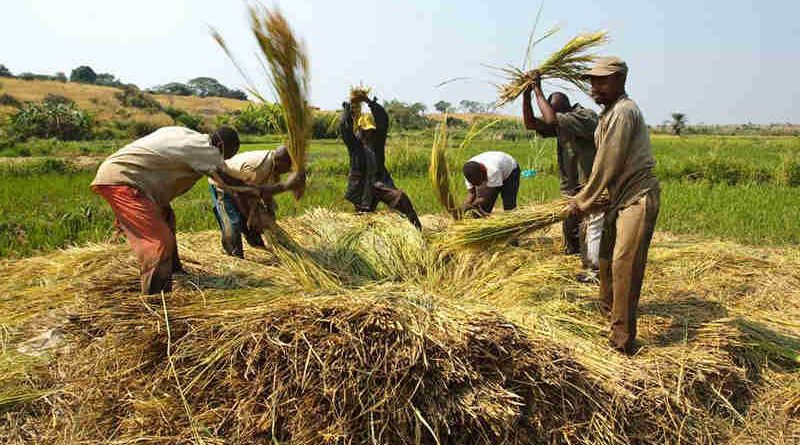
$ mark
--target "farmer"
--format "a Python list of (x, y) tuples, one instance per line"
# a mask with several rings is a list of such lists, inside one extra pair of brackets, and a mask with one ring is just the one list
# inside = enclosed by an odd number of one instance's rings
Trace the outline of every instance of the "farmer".
[(253, 211), (264, 213), (266, 217), (274, 221), (276, 205), (272, 196), (288, 191), (293, 191), (297, 197), (303, 193), (305, 186), (305, 174), (302, 172), (291, 175), (286, 182), (280, 182), (280, 176), (291, 171), (292, 163), (288, 150), (284, 145), (274, 150), (259, 150), (240, 153), (225, 161), (227, 174), (246, 185), (254, 187), (245, 193), (236, 193), (230, 190), (224, 190), (213, 178), (209, 178), (209, 187), (214, 213), (221, 231), (223, 248), (228, 255), (244, 258), (242, 238), (243, 233), (250, 246), (263, 247), (264, 243), (261, 236), (262, 227), (255, 227), (255, 221), (247, 221)]
[(212, 177), (219, 183), (236, 182), (225, 174), (224, 160), (234, 155), (239, 150), (239, 137), (232, 128), (222, 127), (209, 135), (181, 127), (165, 127), (129, 144), (110, 156), (101, 164), (91, 185), (93, 191), (105, 199), (110, 205), (116, 217), (115, 225), (123, 231), (139, 262), (142, 292), (148, 295), (171, 290), (173, 272), (182, 272), (175, 234), (175, 216), (170, 204), (173, 199), (185, 193), (204, 175)]
[(502, 197), (504, 211), (513, 210), (517, 205), (517, 198), (520, 182), (520, 169), (516, 160), (507, 153), (496, 151), (490, 151), (474, 156), (465, 163), (462, 169), (468, 191), (467, 197), (462, 207), (463, 211), (475, 210), (482, 215), (487, 215), (491, 213), (499, 194)]
[(340, 121), (340, 132), (349, 152), (350, 166), (348, 185), (345, 198), (353, 204), (357, 212), (374, 212), (379, 202), (383, 202), (390, 208), (403, 213), (415, 227), (421, 230), (421, 224), (410, 199), (405, 192), (397, 188), (385, 166), (385, 147), (390, 119), (384, 108), (374, 99), (366, 100), (371, 112), (358, 115), (358, 122), (354, 122), (351, 102), (343, 102), (343, 111)]
[[(598, 121), (598, 116), (594, 111), (583, 107), (579, 104), (571, 105), (568, 96), (561, 92), (554, 92), (546, 99), (541, 87), (541, 78), (535, 73), (533, 85), (523, 93), (523, 111), (524, 121), (527, 129), (534, 130), (544, 138), (555, 137), (557, 141), (557, 156), (560, 178), (560, 187), (562, 195), (569, 197), (576, 195), (591, 173), (596, 151), (594, 134)], [(590, 254), (598, 251), (597, 241), (593, 246), (581, 241), (580, 231), (581, 219), (575, 215), (564, 220), (562, 227), (564, 242), (564, 252), (569, 255), (578, 255), (584, 253), (584, 262), (590, 270), (597, 267), (597, 257)], [(601, 224), (587, 224), (586, 239), (599, 240)], [(531, 101), (531, 92), (535, 94), (538, 107), (542, 115), (541, 119), (534, 116)], [(598, 221), (599, 217), (588, 218), (587, 222)]]
[(610, 345), (623, 353), (632, 353), (635, 349), (637, 310), (649, 247), (658, 215), (660, 202), (660, 185), (653, 172), (655, 163), (650, 144), (648, 127), (638, 106), (627, 96), (625, 88), (628, 68), (625, 62), (615, 57), (604, 57), (598, 59), (586, 75), (591, 83), (591, 94), (594, 100), (604, 108), (595, 135), (597, 154), (591, 175), (579, 193), (571, 199), (567, 209), (572, 215), (587, 213), (607, 189), (610, 203), (605, 214), (600, 256), (600, 297), (603, 310), (610, 313), (611, 323)]

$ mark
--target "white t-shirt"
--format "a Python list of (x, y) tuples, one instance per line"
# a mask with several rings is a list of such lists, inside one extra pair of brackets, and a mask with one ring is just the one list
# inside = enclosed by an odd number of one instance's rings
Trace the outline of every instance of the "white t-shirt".
[[(475, 156), (468, 160), (471, 162), (476, 162), (481, 164), (487, 169), (487, 181), (484, 186), (491, 187), (501, 187), (505, 181), (518, 166), (517, 162), (513, 157), (506, 153), (497, 151), (488, 151)], [(475, 187), (465, 179), (466, 188), (469, 189)]]

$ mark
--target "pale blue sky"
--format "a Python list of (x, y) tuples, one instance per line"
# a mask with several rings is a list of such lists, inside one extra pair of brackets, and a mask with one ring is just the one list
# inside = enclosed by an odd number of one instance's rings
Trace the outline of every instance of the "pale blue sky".
[[(621, 56), (630, 63), (629, 94), (639, 102), (650, 124), (660, 123), (674, 111), (685, 112), (692, 123), (800, 122), (800, 84), (796, 80), (800, 71), (800, 1), (761, 0), (667, 1), (644, 0), (568, 1), (545, 1), (541, 31), (557, 23), (563, 30), (541, 46), (538, 56), (543, 57), (579, 31), (607, 29), (613, 40), (604, 52)], [(539, 1), (420, 0), (363, 2), (348, 0), (297, 0), (277, 2), (308, 45), (312, 67), (312, 101), (324, 109), (336, 108), (346, 95), (349, 85), (362, 81), (373, 87), (380, 98), (432, 104), (441, 99), (456, 103), (462, 99), (490, 101), (496, 98), (491, 73), (482, 64), (520, 63)], [(242, 87), (241, 79), (208, 34), (207, 25), (218, 27), (241, 60), (257, 75), (243, 1), (227, 0), (2, 0), (2, 16), (0, 61), (16, 73), (24, 71), (51, 73), (86, 64), (144, 87), (199, 76), (214, 76), (229, 86)], [(459, 75), (473, 78), (437, 89), (433, 85)], [(502, 111), (520, 116), (519, 104), (513, 104)], [(591, 100), (575, 92), (573, 98), (588, 106)]]

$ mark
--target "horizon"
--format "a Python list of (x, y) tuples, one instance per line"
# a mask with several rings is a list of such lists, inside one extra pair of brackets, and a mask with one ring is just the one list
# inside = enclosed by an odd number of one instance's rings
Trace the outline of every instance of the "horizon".
[[(686, 113), (690, 125), (792, 124), (800, 121), (800, 87), (783, 79), (800, 61), (788, 56), (800, 43), (800, 27), (792, 20), (800, 11), (800, 4), (744, 1), (735, 7), (717, 0), (698, 6), (685, 0), (665, 7), (648, 0), (635, 5), (560, 5), (545, 2), (537, 35), (559, 23), (563, 30), (535, 48), (534, 60), (540, 60), (580, 31), (608, 29), (612, 43), (601, 53), (619, 55), (630, 63), (629, 93), (640, 105), (650, 126), (661, 125), (674, 112)], [(303, 3), (278, 3), (296, 32), (306, 41), (311, 65), (311, 102), (322, 109), (336, 110), (351, 86), (360, 83), (372, 86), (379, 99), (423, 103), (434, 113), (433, 104), (442, 99), (456, 106), (461, 99), (490, 103), (497, 97), (490, 81), (498, 81), (484, 65), (520, 64), (539, 3), (510, 1), (488, 5), (472, 0), (458, 2), (412, 0), (399, 5), (386, 1), (364, 4), (350, 0), (333, 5), (316, 0)], [(254, 58), (246, 56), (256, 49), (248, 28), (244, 1), (228, 8), (210, 0), (139, 1), (136, 5), (116, 0), (81, 0), (64, 4), (51, 0), (13, 0), (5, 7), (9, 25), (0, 30), (0, 39), (25, 43), (6, 47), (0, 62), (16, 74), (27, 72), (50, 74), (86, 65), (144, 89), (174, 81), (184, 82), (196, 77), (213, 77), (230, 88), (243, 89), (243, 80), (207, 32), (210, 25), (219, 30), (251, 76), (264, 82)], [(600, 110), (583, 92), (567, 91), (572, 102)], [(521, 117), (520, 100), (498, 110), (499, 114)], [(468, 78), (436, 89), (434, 85), (457, 76)], [(761, 85), (779, 86), (779, 93), (761, 94)], [(557, 83), (544, 86), (548, 92), (562, 87)]]

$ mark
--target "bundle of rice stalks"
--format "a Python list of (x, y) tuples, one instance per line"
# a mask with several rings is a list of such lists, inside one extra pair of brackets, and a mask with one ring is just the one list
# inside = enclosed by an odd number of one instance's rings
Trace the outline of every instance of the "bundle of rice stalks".
[(466, 248), (486, 247), (493, 244), (502, 243), (527, 233), (547, 227), (560, 221), (567, 217), (566, 208), (569, 199), (563, 198), (546, 203), (522, 206), (512, 211), (502, 213), (485, 218), (466, 219), (453, 224), (443, 235), (439, 245), (446, 251), (451, 251)]
[[(544, 79), (558, 79), (568, 82), (584, 92), (588, 91), (588, 85), (584, 75), (597, 56), (590, 52), (608, 43), (608, 32), (596, 32), (580, 34), (573, 38), (559, 50), (552, 54), (534, 69)], [(537, 40), (529, 44), (526, 54), (526, 61), (521, 68), (510, 66), (503, 68), (496, 68), (505, 79), (505, 84), (498, 86), (499, 94), (496, 106), (500, 107), (513, 101), (534, 83), (534, 71), (525, 65), (529, 63), (529, 57), (535, 45), (556, 33), (559, 29), (553, 29)]]
[(361, 115), (362, 104), (369, 100), (369, 96), (372, 90), (371, 88), (363, 85), (356, 86), (351, 86), (349, 98), (351, 109), (351, 114), (354, 125), (354, 131), (357, 129), (356, 126)]
[(461, 211), (454, 195), (452, 184), (450, 182), (450, 174), (446, 155), (448, 142), (447, 129), (447, 115), (445, 115), (440, 124), (435, 134), (433, 145), (431, 152), (431, 159), (429, 169), (429, 175), (431, 179), (433, 190), (439, 202), (455, 221), (461, 218)]
[[(278, 98), (283, 110), (289, 140), (287, 145), (292, 161), (294, 171), (304, 171), (306, 167), (306, 159), (307, 145), (310, 138), (313, 119), (312, 111), (308, 103), (310, 71), (306, 51), (302, 42), (297, 38), (283, 15), (278, 11), (253, 6), (249, 8), (252, 30), (264, 58), (258, 60), (264, 68), (269, 70), (269, 80)], [(220, 34), (212, 29), (212, 35), (232, 61), (248, 83), (250, 92), (265, 103), (266, 101), (235, 59)]]

